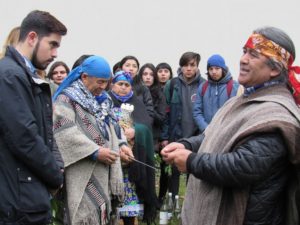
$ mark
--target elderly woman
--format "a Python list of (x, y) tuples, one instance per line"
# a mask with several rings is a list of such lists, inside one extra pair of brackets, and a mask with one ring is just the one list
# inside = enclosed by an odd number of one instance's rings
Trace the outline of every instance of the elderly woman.
[(70, 224), (91, 224), (96, 225), (109, 223), (112, 219), (110, 216), (113, 210), (111, 200), (113, 199), (123, 202), (124, 190), (122, 173), (119, 155), (126, 161), (131, 161), (125, 154), (132, 155), (131, 150), (126, 143), (126, 139), (122, 137), (122, 132), (118, 124), (111, 114), (111, 100), (104, 90), (106, 87), (111, 73), (109, 65), (106, 60), (98, 56), (91, 56), (84, 60), (82, 64), (71, 71), (69, 75), (59, 87), (54, 96), (54, 134), (60, 151), (65, 163), (65, 171), (67, 210)]
[[(124, 132), (129, 142), (133, 144), (133, 151), (135, 158), (147, 164), (154, 165), (154, 154), (153, 141), (151, 129), (153, 119), (148, 115), (146, 107), (141, 100), (137, 98), (132, 90), (132, 83), (133, 81), (130, 74), (123, 71), (119, 71), (113, 76), (111, 90), (109, 93), (113, 101), (115, 115), (125, 132)], [(123, 167), (125, 187), (125, 206), (120, 209), (120, 215), (124, 222), (124, 224), (134, 224), (134, 220), (136, 216), (140, 215), (141, 206), (139, 203), (143, 203), (143, 220), (148, 223), (150, 223), (154, 220), (158, 203), (155, 191), (155, 173), (154, 169), (135, 162), (133, 162), (128, 165)], [(131, 114), (126, 107), (133, 110)]]

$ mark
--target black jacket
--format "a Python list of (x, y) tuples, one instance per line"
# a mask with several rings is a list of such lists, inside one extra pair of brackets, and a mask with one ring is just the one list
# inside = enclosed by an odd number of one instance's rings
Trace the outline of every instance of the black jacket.
[(166, 115), (167, 104), (166, 101), (163, 91), (160, 86), (150, 87), (150, 92), (152, 97), (154, 109), (154, 117), (152, 130), (153, 132), (153, 137), (155, 141), (156, 141), (160, 140), (161, 132), (162, 132), (162, 128)]
[(54, 145), (52, 129), (52, 108), (50, 90), (49, 85), (31, 73), (27, 67), (23, 58), (14, 48), (9, 47), (5, 57), (0, 62), (0, 103), (1, 107), (0, 112), (0, 224), (48, 224), (51, 218), (50, 203), (50, 195), (47, 189), (58, 189), (63, 182), (63, 176), (60, 169), (63, 165), (59, 165), (57, 160), (52, 152)]
[[(269, 133), (267, 134), (260, 134), (254, 137), (250, 137), (242, 144), (235, 147), (234, 151), (222, 154), (194, 153), (190, 154), (187, 161), (187, 171), (198, 178), (219, 186), (223, 187), (224, 192), (223, 196), (228, 197), (233, 189), (250, 189), (245, 216), (244, 225), (250, 225), (259, 224), (284, 225), (286, 214), (285, 210), (286, 202), (286, 190), (291, 170), (288, 160), (287, 151), (283, 139), (279, 133)], [(196, 139), (185, 139), (182, 143), (188, 148), (196, 148), (197, 146), (193, 143)], [(229, 199), (222, 199), (222, 202), (226, 202)]]

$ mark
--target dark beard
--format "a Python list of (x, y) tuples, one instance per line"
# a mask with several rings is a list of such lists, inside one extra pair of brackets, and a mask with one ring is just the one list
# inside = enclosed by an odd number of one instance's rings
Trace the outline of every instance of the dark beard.
[(37, 54), (40, 44), (40, 42), (39, 40), (33, 51), (32, 58), (31, 63), (32, 61), (33, 66), (37, 69), (41, 70), (45, 70), (47, 67), (47, 65), (43, 65), (38, 61)]

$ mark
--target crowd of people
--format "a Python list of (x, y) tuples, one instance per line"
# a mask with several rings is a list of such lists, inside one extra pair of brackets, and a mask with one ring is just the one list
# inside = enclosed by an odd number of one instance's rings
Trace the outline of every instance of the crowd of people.
[[(142, 65), (135, 56), (125, 56), (112, 66), (103, 56), (85, 54), (79, 57), (71, 68), (62, 61), (55, 61), (62, 37), (68, 33), (65, 25), (48, 12), (34, 10), (26, 16), (19, 27), (14, 28), (8, 36), (1, 55), (0, 66), (0, 101), (3, 105), (0, 114), (0, 224), (29, 224), (44, 225), (49, 224), (90, 225), (116, 224), (135, 225), (138, 217), (148, 224), (153, 223), (168, 191), (174, 199), (178, 195), (181, 173), (187, 173), (187, 185), (180, 221), (184, 225), (243, 225), (258, 224), (295, 225), (300, 224), (300, 151), (300, 67), (293, 65), (296, 54), (292, 40), (284, 31), (273, 27), (258, 28), (250, 36), (243, 48), (238, 81), (234, 80), (223, 56), (215, 54), (207, 58), (207, 74), (202, 76), (199, 69), (201, 54), (194, 52), (184, 52), (179, 59), (179, 66), (176, 75), (168, 63), (164, 62), (158, 64), (146, 63)], [(155, 154), (160, 154), (159, 191), (156, 187), (156, 169)], [(166, 169), (169, 164), (171, 168), (170, 174)]]

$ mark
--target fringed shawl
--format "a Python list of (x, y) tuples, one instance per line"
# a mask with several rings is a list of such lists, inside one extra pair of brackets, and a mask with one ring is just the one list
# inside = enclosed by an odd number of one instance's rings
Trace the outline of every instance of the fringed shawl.
[[(300, 112), (294, 101), (292, 96), (286, 87), (282, 85), (276, 85), (259, 90), (251, 95), (247, 97), (242, 96), (231, 99), (221, 108), (205, 131), (205, 137), (198, 152), (217, 153), (224, 153), (232, 151), (239, 143), (249, 136), (259, 132), (280, 132), (286, 143), (290, 162), (294, 165), (299, 168), (300, 160), (300, 153), (299, 149), (300, 143)], [(223, 204), (222, 199), (222, 187), (214, 185), (196, 178), (191, 174), (188, 184), (184, 204), (182, 211), (182, 225), (243, 225), (248, 195), (248, 189), (233, 190), (233, 202), (230, 204)], [(295, 196), (295, 187), (290, 187), (290, 193)], [(291, 207), (295, 206), (295, 202), (288, 202)], [(295, 201), (295, 198), (289, 200)], [(226, 218), (222, 216), (226, 214)], [(296, 212), (291, 209), (290, 211)]]
[[(123, 180), (120, 160), (110, 166), (92, 160), (90, 156), (94, 152), (101, 146), (110, 148), (114, 151), (119, 151), (119, 143), (125, 141), (118, 139), (111, 124), (107, 129), (110, 135), (108, 142), (101, 133), (94, 117), (86, 111), (78, 104), (72, 101), (66, 95), (59, 95), (54, 105), (54, 134), (60, 151), (65, 163), (65, 173), (68, 211), (71, 224), (83, 224), (89, 221), (94, 221), (93, 224), (99, 224), (95, 217), (99, 217), (97, 207), (93, 210), (79, 207), (86, 204), (85, 200), (86, 186), (93, 176), (103, 191), (103, 197), (107, 200), (108, 208), (108, 215), (110, 212), (110, 200), (112, 195), (122, 201), (124, 194)], [(79, 215), (89, 215), (82, 219)]]

